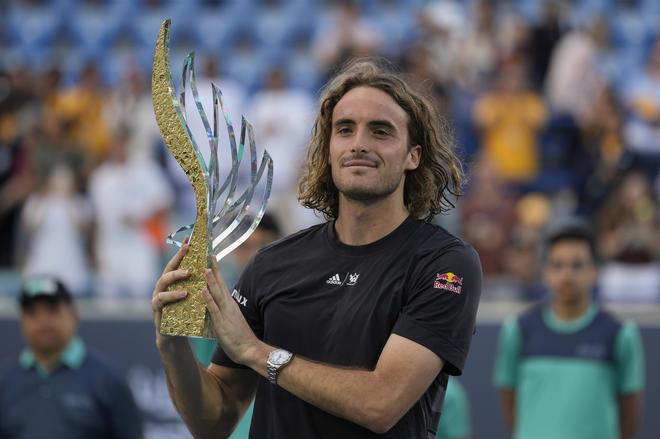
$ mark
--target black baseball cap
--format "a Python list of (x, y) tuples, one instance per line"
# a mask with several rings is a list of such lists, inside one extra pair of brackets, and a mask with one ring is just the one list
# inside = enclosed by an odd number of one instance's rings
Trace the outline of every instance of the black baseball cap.
[(58, 303), (60, 302), (70, 304), (73, 300), (72, 296), (64, 284), (57, 278), (50, 276), (35, 276), (24, 279), (18, 298), (18, 302), (23, 310), (30, 304), (37, 300), (44, 300), (53, 303)]

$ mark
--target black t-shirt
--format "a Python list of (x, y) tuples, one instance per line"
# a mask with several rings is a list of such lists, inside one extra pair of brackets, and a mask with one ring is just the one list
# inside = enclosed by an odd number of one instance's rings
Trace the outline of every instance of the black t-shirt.
[[(312, 227), (270, 245), (258, 252), (246, 269), (232, 294), (256, 335), (266, 343), (318, 362), (345, 367), (373, 370), (390, 335), (394, 333), (420, 344), (437, 354), (446, 363), (442, 371), (412, 409), (386, 434), (378, 435), (358, 425), (327, 413), (264, 379), (259, 380), (250, 434), (250, 438), (420, 438), (434, 437), (446, 388), (447, 374), (460, 376), (474, 329), (482, 276), (478, 255), (472, 248), (440, 227), (410, 217), (393, 232), (376, 242), (362, 246), (347, 246), (338, 240), (332, 222)], [(219, 348), (212, 362), (229, 367), (243, 367), (234, 363)]]

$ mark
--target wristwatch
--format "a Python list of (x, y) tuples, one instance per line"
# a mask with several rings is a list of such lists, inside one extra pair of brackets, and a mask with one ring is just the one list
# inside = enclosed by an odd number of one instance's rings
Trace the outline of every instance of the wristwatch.
[(267, 361), (267, 377), (270, 382), (275, 385), (277, 384), (277, 380), (280, 370), (290, 363), (293, 357), (293, 354), (283, 349), (277, 349), (269, 353)]

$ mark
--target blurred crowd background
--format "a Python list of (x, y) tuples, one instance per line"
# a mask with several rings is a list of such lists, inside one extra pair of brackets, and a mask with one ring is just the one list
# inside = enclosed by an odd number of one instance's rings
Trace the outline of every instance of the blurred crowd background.
[(297, 182), (321, 86), (345, 61), (357, 56), (383, 56), (432, 98), (455, 133), (457, 147), (470, 178), (454, 212), (433, 219), (475, 246), (481, 257), (485, 275), (483, 300), (536, 300), (546, 295), (539, 281), (539, 243), (544, 226), (555, 217), (576, 214), (589, 218), (595, 230), (602, 261), (597, 297), (606, 302), (660, 303), (660, 3), (656, 0), (588, 0), (566, 1), (516, 0), (215, 0), (38, 0), (0, 2), (0, 286), (3, 294), (16, 290), (23, 274), (57, 273), (76, 294), (109, 300), (124, 297), (147, 299), (161, 267), (173, 250), (165, 246), (165, 235), (194, 216), (190, 185), (163, 144), (153, 113), (150, 92), (150, 68), (158, 28), (164, 18), (172, 18), (172, 61), (175, 80), (185, 54), (194, 49), (199, 90), (210, 112), (210, 81), (221, 87), (237, 126), (241, 113), (254, 125), (257, 144), (271, 153), (276, 166), (270, 211), (284, 234), (323, 220), (296, 205)]

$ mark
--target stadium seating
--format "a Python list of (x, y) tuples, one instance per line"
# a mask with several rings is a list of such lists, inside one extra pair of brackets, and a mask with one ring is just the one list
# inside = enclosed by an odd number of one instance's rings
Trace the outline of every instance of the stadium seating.
[[(262, 72), (275, 63), (284, 63), (290, 77), (298, 86), (313, 90), (318, 87), (321, 74), (308, 50), (315, 31), (330, 23), (335, 2), (328, 0), (37, 0), (29, 2), (12, 2), (5, 10), (3, 37), (9, 46), (0, 50), (6, 62), (20, 60), (37, 69), (45, 69), (57, 62), (65, 73), (65, 80), (73, 81), (84, 63), (93, 60), (102, 60), (103, 78), (109, 85), (118, 82), (124, 62), (136, 62), (148, 73), (151, 63), (154, 40), (161, 22), (166, 18), (173, 18), (171, 43), (175, 53), (191, 51), (223, 57), (229, 74), (244, 81), (252, 92), (260, 84)], [(612, 41), (616, 49), (612, 63), (604, 62), (603, 69), (616, 81), (639, 66), (659, 30), (660, 2), (656, 0), (580, 0), (573, 2), (569, 20), (573, 25), (588, 26), (598, 16), (609, 20)], [(416, 10), (426, 2), (422, 0), (360, 0), (360, 5), (367, 18), (386, 37), (385, 46), (394, 52), (417, 37), (418, 27)], [(542, 2), (535, 0), (514, 0), (509, 5), (532, 25), (540, 18)], [(471, 2), (460, 2), (468, 10)]]

